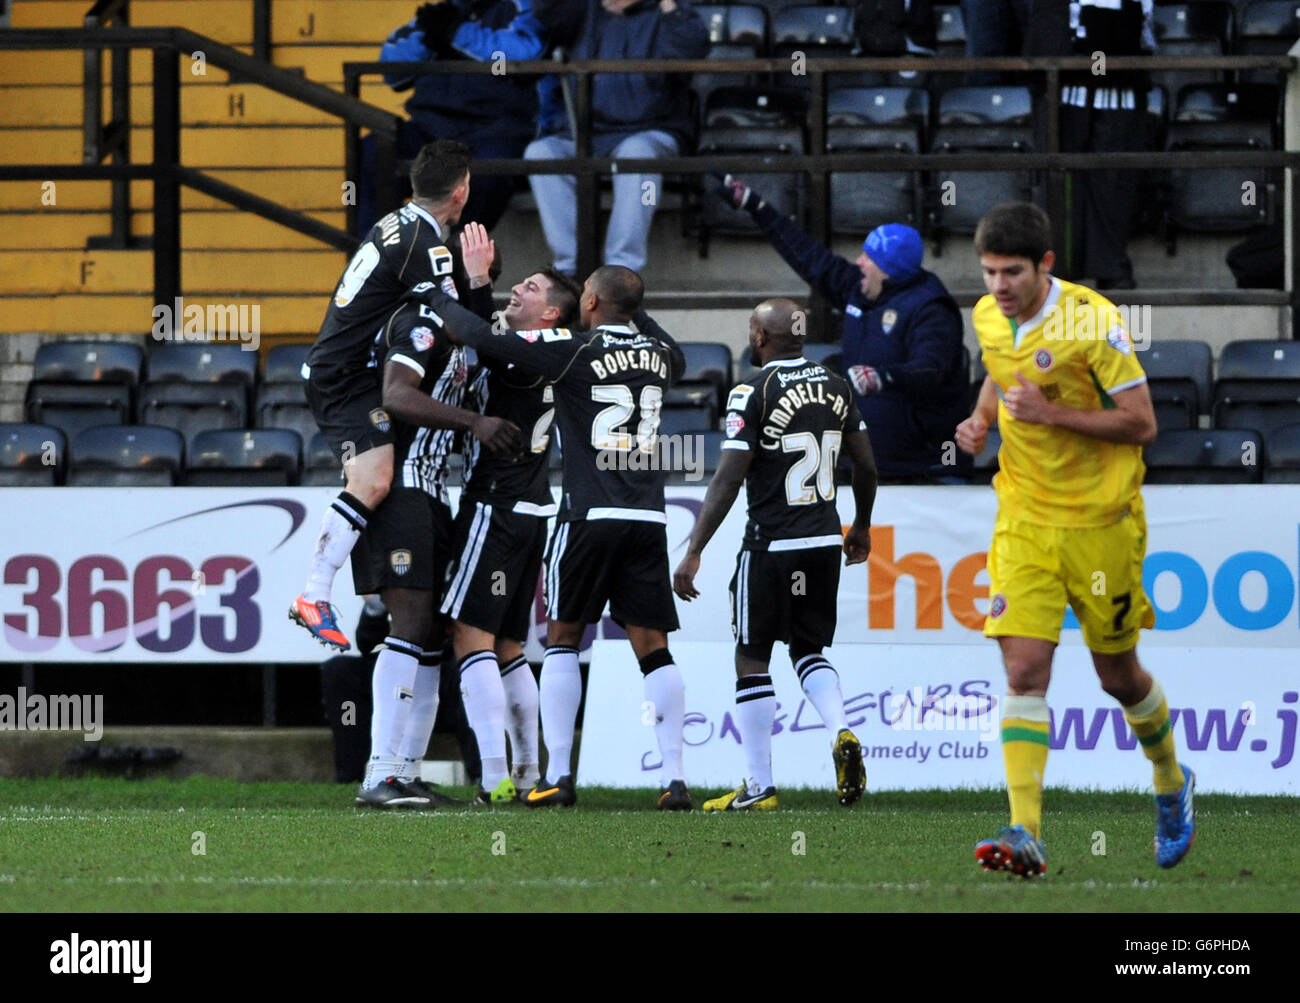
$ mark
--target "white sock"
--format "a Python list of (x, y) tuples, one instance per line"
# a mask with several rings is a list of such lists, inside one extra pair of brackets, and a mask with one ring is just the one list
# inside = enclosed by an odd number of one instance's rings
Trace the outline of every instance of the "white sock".
[(672, 780), (684, 780), (683, 755), (683, 744), (685, 709), (685, 688), (678, 666), (670, 662), (655, 669), (644, 676), (644, 693), (646, 700), (651, 703), (655, 717), (655, 732), (662, 759), (661, 786), (667, 787)]
[(308, 602), (330, 601), (333, 581), (342, 564), (346, 561), (372, 513), (361, 501), (344, 490), (331, 504), (323, 518), (303, 595)]
[(771, 761), (771, 739), (776, 707), (776, 700), (770, 675), (749, 675), (736, 679), (736, 710), (741, 738), (746, 756), (748, 788), (750, 794), (757, 794), (773, 785)]
[(819, 653), (803, 657), (794, 666), (805, 694), (815, 707), (829, 732), (832, 746), (840, 730), (847, 727), (843, 698), (837, 673), (824, 656)]
[(366, 790), (400, 771), (403, 741), (412, 708), (420, 647), (391, 636), (385, 639), (385, 646), (378, 654), (372, 678), (371, 754), (364, 783)]
[(512, 777), (518, 788), (534, 786), (539, 779), (538, 758), (538, 730), (539, 696), (537, 681), (525, 657), (521, 655), (500, 669), (507, 711), (506, 724), (513, 761)]
[(562, 776), (570, 774), (573, 741), (577, 715), (582, 695), (582, 688), (577, 649), (569, 647), (551, 647), (546, 650), (543, 660), (539, 692), (542, 729), (548, 755), (547, 781), (554, 784)]
[(433, 655), (425, 651), (417, 668), (413, 689), (414, 695), (406, 730), (399, 750), (405, 761), (411, 763), (407, 769), (416, 771), (412, 779), (418, 778), (418, 769), (427, 752), (439, 706), (440, 668), (438, 661), (430, 661), (431, 658), (440, 660), (440, 653)]
[(479, 650), (466, 655), (459, 663), (460, 688), (468, 723), (476, 737), (481, 763), (481, 787), (490, 792), (508, 776), (505, 740), (506, 699), (495, 654), (491, 651)]

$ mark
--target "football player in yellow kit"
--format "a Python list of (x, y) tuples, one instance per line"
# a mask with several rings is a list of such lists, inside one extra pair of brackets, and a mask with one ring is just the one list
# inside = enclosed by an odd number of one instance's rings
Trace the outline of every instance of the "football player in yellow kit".
[(1049, 746), (1048, 684), (1066, 604), (1075, 611), (1103, 689), (1118, 701), (1153, 768), (1157, 807), (1156, 858), (1161, 867), (1172, 867), (1185, 856), (1194, 835), (1193, 774), (1177, 760), (1167, 703), (1161, 685), (1140, 666), (1136, 652), (1139, 629), (1154, 626), (1154, 613), (1141, 584), (1147, 534), (1140, 490), (1144, 472), (1140, 447), (1153, 441), (1157, 428), (1146, 379), (1117, 308), (1094, 290), (1053, 277), (1050, 224), (1044, 212), (1029, 203), (1008, 203), (992, 209), (979, 224), (974, 240), (988, 294), (975, 305), (973, 319), (987, 375), (972, 415), (955, 429), (958, 447), (977, 455), (996, 420), (1003, 438), (994, 486), (1000, 503), (988, 559), (991, 598), (984, 634), (998, 639), (1009, 686), (1002, 707), (1002, 738), (1012, 824), (976, 846), (976, 857), (987, 870), (1008, 870), (1029, 878), (1047, 871), (1041, 829), (1043, 779)]

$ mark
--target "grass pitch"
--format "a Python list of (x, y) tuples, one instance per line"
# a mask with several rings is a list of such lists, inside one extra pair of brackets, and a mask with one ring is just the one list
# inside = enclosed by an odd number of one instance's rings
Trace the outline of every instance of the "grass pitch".
[[(826, 791), (782, 791), (779, 812), (726, 815), (661, 813), (653, 809), (655, 792), (578, 788), (579, 803), (574, 809), (528, 809), (520, 805), (419, 813), (354, 809), (351, 786), (237, 783), (221, 780), (0, 780), (0, 911), (675, 911), (1109, 911), (1206, 912), (1295, 911), (1300, 905), (1300, 816), (1291, 797), (1197, 796), (1198, 832), (1193, 852), (1176, 870), (1160, 871), (1153, 859), (1154, 807), (1149, 795), (1047, 792), (1045, 830), (1049, 876), (1036, 882), (982, 872), (973, 860), (972, 845), (1005, 824), (1005, 795), (999, 791), (870, 793), (854, 808), (842, 809)], [(718, 791), (696, 790), (697, 805)]]

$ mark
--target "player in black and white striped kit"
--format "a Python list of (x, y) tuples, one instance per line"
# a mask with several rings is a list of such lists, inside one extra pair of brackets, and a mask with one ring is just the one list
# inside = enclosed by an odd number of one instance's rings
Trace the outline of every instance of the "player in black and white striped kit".
[(351, 644), (339, 628), (331, 598), (333, 581), (371, 515), (389, 491), (393, 468), (392, 418), (383, 403), (382, 376), (373, 352), (378, 334), (405, 294), (417, 289), (439, 286), (454, 295), (452, 251), (444, 245), (469, 196), (470, 150), (461, 143), (439, 140), (424, 147), (411, 165), (414, 199), (375, 224), (343, 273), (303, 369), (305, 393), (317, 425), (342, 463), (347, 483), (324, 516), (304, 590), (291, 606), (288, 615), (324, 645), (345, 651)]
[(452, 520), (446, 487), (447, 465), (457, 431), (469, 432), (490, 450), (515, 455), (523, 446), (518, 428), (507, 421), (461, 407), (467, 376), (465, 351), (446, 337), (427, 306), (412, 300), (394, 311), (382, 329), (373, 352), (373, 362), (383, 373), (382, 405), (393, 417), (392, 486), (382, 504), (373, 513), (352, 552), (353, 578), (358, 595), (378, 592), (391, 616), (390, 632), (380, 649), (372, 679), (371, 755), (356, 803), (378, 807), (432, 807), (447, 800), (422, 784), (416, 769), (426, 750), (436, 715), (445, 624), (438, 609), (447, 564), (453, 552)]
[[(598, 621), (608, 602), (612, 617), (626, 630), (644, 676), (645, 697), (655, 709), (655, 731), (663, 762), (659, 808), (688, 811), (693, 805), (683, 775), (682, 756), (685, 701), (683, 679), (667, 648), (667, 634), (679, 627), (669, 579), (664, 502), (665, 472), (631, 454), (654, 456), (663, 391), (680, 376), (685, 362), (678, 344), (640, 308), (644, 290), (638, 274), (620, 266), (602, 266), (585, 281), (579, 303), (582, 331), (562, 328), (520, 331), (487, 324), (438, 292), (428, 294), (430, 304), (457, 338), (486, 354), (521, 365), (552, 380), (563, 455), (562, 498), (547, 560), (548, 646), (543, 665), (540, 696), (542, 725), (549, 755), (548, 776), (523, 798), (529, 806), (574, 804), (576, 797), (569, 769), (574, 726), (581, 695), (577, 650), (585, 625)], [(463, 249), (468, 270), (472, 251), (467, 238)]]
[[(442, 611), (453, 619), (453, 641), (467, 719), (476, 736), (483, 768), (478, 802), (511, 801), (538, 782), (538, 686), (522, 649), (532, 624), (532, 609), (545, 548), (548, 519), (558, 510), (548, 480), (552, 425), (555, 415), (554, 391), (546, 378), (510, 363), (482, 356), (483, 367), (467, 392), (466, 402), (516, 425), (523, 431), (524, 451), (516, 456), (495, 455), (474, 441), (456, 520), (456, 555), (449, 569)], [(563, 274), (546, 267), (518, 282), (498, 320), (518, 330), (567, 326), (576, 320), (580, 286)], [(477, 302), (480, 286), (461, 300), (483, 318)], [(508, 730), (514, 763), (507, 773), (505, 736)], [(467, 235), (480, 226), (471, 222)]]
[[(702, 552), (730, 509), (743, 482), (747, 488), (749, 518), (731, 587), (737, 682), (736, 711), (749, 774), (738, 789), (704, 803), (704, 810), (768, 810), (778, 807), (771, 765), (771, 737), (776, 701), (769, 671), (772, 645), (785, 642), (802, 688), (830, 732), (840, 802), (848, 806), (860, 797), (866, 785), (860, 746), (847, 724), (838, 675), (821, 652), (834, 641), (841, 549), (847, 565), (866, 562), (870, 548), (869, 526), (878, 477), (866, 429), (857, 411), (850, 386), (841, 376), (803, 358), (804, 314), (792, 300), (778, 299), (761, 302), (750, 318), (751, 358), (761, 372), (732, 389), (728, 397), (722, 458), (708, 490), (685, 556), (674, 573), (675, 593), (688, 602), (699, 595), (694, 583)], [(835, 467), (842, 448), (852, 461), (855, 519), (843, 538), (835, 501)]]

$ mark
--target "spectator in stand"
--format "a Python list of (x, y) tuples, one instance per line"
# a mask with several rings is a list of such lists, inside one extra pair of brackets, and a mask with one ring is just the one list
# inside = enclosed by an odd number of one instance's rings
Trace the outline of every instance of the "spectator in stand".
[(958, 483), (968, 467), (952, 442), (953, 423), (969, 408), (969, 376), (962, 349), (963, 326), (959, 308), (938, 277), (922, 268), (923, 246), (919, 232), (896, 222), (877, 227), (867, 237), (855, 263), (834, 254), (767, 203), (744, 182), (727, 175), (716, 193), (734, 207), (748, 212), (787, 264), (836, 308), (844, 312), (842, 371), (854, 388), (856, 402), (867, 427), (881, 482)]
[[(1156, 48), (1152, 19), (1152, 0), (1077, 0), (1069, 6), (1070, 39), (1059, 54), (1090, 56), (1103, 71), (1062, 74), (1061, 148), (1065, 152), (1139, 152), (1155, 149), (1155, 136), (1146, 110), (1150, 79), (1144, 71), (1104, 72), (1104, 63), (1098, 63), (1096, 52), (1106, 57), (1152, 54)], [(1142, 172), (1130, 170), (1083, 170), (1070, 172), (1068, 194), (1073, 239), (1062, 274), (1069, 278), (1089, 277), (1097, 290), (1132, 289), (1136, 286), (1127, 247), (1130, 232), (1139, 214)], [(1053, 17), (1068, 16), (1062, 10)]]
[[(535, 0), (534, 11), (556, 44), (567, 45), (571, 59), (702, 59), (710, 47), (704, 23), (694, 10), (673, 0)], [(687, 74), (598, 74), (592, 83), (592, 154), (597, 157), (652, 158), (681, 155), (691, 147), (694, 133)], [(639, 271), (645, 266), (647, 241), (663, 178), (656, 174), (618, 174), (613, 178), (614, 200), (606, 237), (603, 262)], [(572, 276), (577, 269), (576, 182), (572, 175), (534, 174), (530, 183), (556, 269)], [(573, 157), (576, 151), (572, 129), (566, 124), (556, 134), (546, 135), (529, 144), (524, 155), (529, 161)]]
[[(454, 139), (470, 147), (475, 159), (518, 159), (536, 132), (538, 98), (537, 77), (494, 73), (467, 75), (384, 76), (387, 83), (398, 92), (414, 88), (405, 106), (410, 118), (399, 135), (398, 158), (407, 160), (434, 139)], [(532, 11), (530, 0), (444, 0), (420, 5), (413, 20), (392, 32), (381, 51), (381, 62), (400, 62), (464, 60), (513, 62), (543, 58), (547, 48), (547, 32)], [(503, 214), (518, 183), (517, 176), (476, 174), (461, 223), (476, 221), (492, 229)], [(363, 234), (386, 207), (373, 206), (373, 186), (364, 183), (357, 217)], [(370, 171), (363, 171), (363, 181), (369, 181)]]

